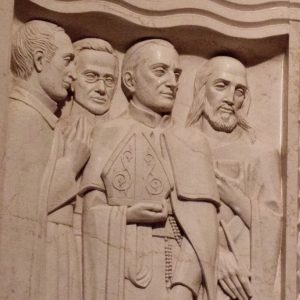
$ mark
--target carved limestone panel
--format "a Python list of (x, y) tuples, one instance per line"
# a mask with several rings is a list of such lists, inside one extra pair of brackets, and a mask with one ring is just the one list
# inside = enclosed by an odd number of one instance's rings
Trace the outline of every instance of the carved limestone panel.
[(14, 300), (68, 299), (73, 300), (121, 300), (158, 299), (207, 300), (254, 299), (299, 300), (299, 204), (298, 163), (300, 16), (300, 2), (296, 0), (273, 1), (269, 0), (176, 1), (130, 0), (14, 0), (14, 8), (6, 0), (0, 6), (0, 11), (8, 11), (10, 27), (3, 35), (1, 65), (5, 90), (1, 96), (3, 107), (0, 136), (2, 162), (0, 188), (0, 265), (1, 269), (0, 298)]

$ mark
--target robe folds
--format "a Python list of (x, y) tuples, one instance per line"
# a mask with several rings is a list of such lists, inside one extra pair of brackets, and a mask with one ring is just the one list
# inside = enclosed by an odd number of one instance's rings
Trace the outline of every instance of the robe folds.
[[(238, 215), (236, 215), (230, 207), (224, 203), (222, 204), (219, 216), (226, 228), (225, 232), (222, 230), (221, 241), (223, 233), (228, 241), (228, 234), (240, 263), (250, 271), (251, 275), (251, 282), (253, 293), (252, 300), (269, 300), (274, 299), (274, 287), (279, 258), (281, 241), (282, 225), (281, 177), (280, 166), (280, 159), (277, 151), (257, 141), (251, 142), (247, 135), (243, 134), (240, 138), (229, 144), (212, 147), (212, 151), (215, 162), (215, 167), (225, 176), (232, 180), (236, 180), (239, 186), (251, 202), (251, 225), (249, 229)], [(230, 297), (224, 295), (219, 299), (230, 299)], [(224, 248), (228, 247), (225, 242)]]
[[(2, 267), (1, 274), (1, 298), (14, 300), (67, 299), (65, 295), (69, 293), (72, 286), (69, 282), (70, 268), (68, 263), (73, 231), (70, 226), (73, 212), (70, 205), (65, 206), (76, 193), (77, 189), (74, 188), (74, 180), (68, 171), (70, 167), (66, 168), (59, 160), (62, 154), (63, 144), (63, 136), (56, 116), (42, 102), (39, 95), (26, 89), (21, 80), (16, 85), (10, 97), (8, 120), (5, 167), (3, 213), (1, 221), (0, 258)], [(65, 294), (60, 296), (58, 292), (59, 286), (50, 282), (59, 282)], [(49, 226), (49, 218), (48, 213), (50, 213), (53, 223)], [(53, 229), (60, 222), (58, 230)], [(51, 251), (55, 249), (61, 248), (59, 252)], [(60, 263), (61, 269), (55, 268)]]
[(15, 300), (15, 299), (34, 300), (45, 299), (45, 265), (47, 210), (47, 203), (51, 179), (53, 174), (58, 147), (55, 136), (54, 128), (57, 122), (55, 115), (49, 110), (33, 95), (21, 86), (17, 85), (12, 92), (9, 105), (6, 150), (4, 188), (4, 196), (3, 213), (1, 221), (0, 257), (2, 266), (1, 275), (1, 298)]
[[(107, 122), (94, 130), (92, 154), (83, 175), (81, 193), (85, 195), (83, 216), (84, 274), (84, 300), (123, 300), (139, 298), (152, 299), (155, 295), (159, 297), (160, 288), (166, 289), (164, 280), (158, 280), (165, 268), (156, 262), (160, 261), (164, 262), (164, 253), (160, 255), (161, 250), (166, 239), (174, 243), (174, 255), (171, 285), (180, 284), (187, 286), (198, 299), (215, 300), (216, 280), (216, 266), (218, 235), (217, 209), (219, 205), (219, 200), (213, 170), (210, 151), (204, 138), (193, 130), (161, 125), (164, 121), (136, 107), (130, 102), (128, 111), (118, 118)], [(182, 231), (182, 247), (177, 246), (168, 218), (166, 224), (149, 226), (138, 224), (126, 224), (126, 208), (138, 202), (151, 202), (160, 201), (167, 198), (171, 212)], [(166, 297), (167, 293), (160, 296)]]

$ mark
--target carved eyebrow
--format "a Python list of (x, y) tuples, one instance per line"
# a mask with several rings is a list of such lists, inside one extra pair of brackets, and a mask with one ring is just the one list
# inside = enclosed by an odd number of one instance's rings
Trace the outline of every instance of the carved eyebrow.
[(82, 72), (84, 74), (91, 73), (99, 75), (99, 73), (97, 71), (89, 69), (87, 69)]
[(215, 82), (212, 83), (216, 84), (220, 82), (225, 83), (227, 85), (231, 82), (227, 80), (222, 78), (219, 78), (213, 81)]
[(169, 68), (169, 66), (163, 63), (159, 63), (152, 65), (151, 68), (154, 69), (158, 67)]
[(175, 68), (174, 71), (176, 73), (180, 73), (181, 74), (182, 73), (182, 69), (180, 68)]
[(239, 84), (235, 87), (237, 88), (241, 88), (245, 91), (249, 90), (248, 89), (248, 87), (242, 84)]

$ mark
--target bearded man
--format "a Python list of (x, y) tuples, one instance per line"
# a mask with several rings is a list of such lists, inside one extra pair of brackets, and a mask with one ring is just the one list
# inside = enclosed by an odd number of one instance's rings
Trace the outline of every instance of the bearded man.
[(218, 299), (269, 300), (274, 299), (273, 292), (280, 248), (282, 220), (282, 207), (280, 189), (280, 159), (277, 151), (256, 140), (254, 134), (245, 117), (249, 107), (249, 90), (245, 66), (239, 60), (226, 56), (219, 56), (211, 59), (198, 71), (195, 79), (194, 98), (187, 120), (187, 125), (197, 127), (207, 137), (213, 153), (216, 177), (222, 204), (219, 215), (221, 226), (221, 241), (219, 260), (219, 284)]

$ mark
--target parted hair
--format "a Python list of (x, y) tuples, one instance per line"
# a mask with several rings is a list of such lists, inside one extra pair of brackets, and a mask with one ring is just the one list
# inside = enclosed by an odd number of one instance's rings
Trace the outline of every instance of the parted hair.
[(150, 45), (158, 45), (174, 49), (176, 51), (175, 47), (169, 42), (165, 40), (161, 39), (149, 39), (137, 43), (130, 47), (125, 54), (123, 61), (122, 70), (122, 89), (127, 98), (127, 99), (131, 99), (132, 96), (130, 91), (129, 90), (123, 82), (124, 75), (128, 72), (130, 72), (134, 73), (135, 70), (138, 64), (145, 58), (142, 54), (144, 48)]
[(15, 34), (12, 41), (11, 60), (11, 70), (13, 74), (17, 77), (25, 80), (30, 77), (34, 68), (34, 55), (35, 51), (39, 51), (43, 52), (47, 60), (50, 61), (54, 55), (57, 49), (54, 39), (55, 39), (55, 33), (60, 32), (60, 31), (64, 32), (63, 28), (55, 24), (48, 22), (40, 20), (34, 20), (28, 22), (21, 26)]
[(117, 53), (111, 45), (110, 43), (102, 39), (98, 38), (86, 38), (77, 41), (73, 43), (73, 46), (75, 54), (75, 60), (76, 62), (76, 57), (81, 51), (86, 50), (92, 50), (101, 52), (105, 52), (110, 54), (113, 55), (116, 61), (116, 68), (115, 73), (116, 71), (116, 77), (118, 77), (119, 69), (119, 62)]

